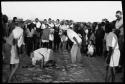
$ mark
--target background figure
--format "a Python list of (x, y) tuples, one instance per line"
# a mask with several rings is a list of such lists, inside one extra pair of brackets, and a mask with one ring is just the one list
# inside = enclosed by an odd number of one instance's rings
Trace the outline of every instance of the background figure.
[(95, 38), (96, 36), (95, 42), (96, 40), (96, 54), (97, 56), (101, 56), (103, 51), (103, 45), (104, 33), (105, 35), (103, 28), (102, 30), (102, 25), (100, 24), (98, 24), (98, 27), (96, 31)]
[(34, 41), (33, 36), (35, 31), (34, 28), (35, 27), (33, 23), (31, 23), (27, 26), (26, 33), (27, 33), (26, 38), (26, 43), (27, 47), (26, 45), (27, 49), (27, 55), (30, 56), (30, 54), (33, 50), (34, 45)]
[(117, 17), (115, 25), (116, 30), (115, 31), (118, 38), (119, 47), (121, 55), (120, 58), (120, 62), (119, 62), (121, 67), (122, 66), (124, 65), (123, 60), (124, 62), (123, 58), (124, 52), (124, 34), (123, 21), (123, 15), (122, 11), (116, 11), (116, 19)]
[(50, 30), (48, 26), (48, 24), (46, 24), (46, 27), (43, 31), (42, 37), (41, 38), (43, 45), (44, 48), (49, 48), (49, 40)]
[(54, 50), (59, 50), (59, 46), (61, 39), (59, 35), (59, 27), (56, 27), (55, 25), (54, 30), (55, 28), (54, 33)]
[(41, 24), (38, 18), (36, 18), (35, 20), (36, 24), (35, 22), (36, 26), (36, 31), (35, 35), (36, 33), (35, 45), (35, 49), (38, 49), (40, 46), (40, 39), (41, 35), (40, 37), (41, 33)]

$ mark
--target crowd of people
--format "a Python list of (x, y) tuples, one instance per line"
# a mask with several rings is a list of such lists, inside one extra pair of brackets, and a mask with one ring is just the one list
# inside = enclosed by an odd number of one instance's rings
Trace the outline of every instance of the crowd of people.
[[(8, 22), (8, 18), (6, 15), (2, 15), (2, 45), (4, 49), (4, 44), (9, 43), (7, 44), (11, 45), (10, 66), (12, 71), (8, 79), (9, 82), (19, 65), (19, 58), (22, 53), (26, 52), (26, 54), (30, 57), (32, 52), (40, 48), (47, 48), (51, 49), (55, 52), (58, 52), (62, 50), (67, 50), (71, 53), (71, 57), (72, 63), (75, 63), (77, 59), (79, 61), (81, 57), (81, 53), (87, 56), (91, 57), (100, 56), (104, 56), (106, 59), (108, 66), (111, 70), (110, 70), (113, 77), (112, 76), (112, 81), (114, 81), (115, 77), (114, 67), (119, 66), (119, 67), (123, 67), (123, 59), (124, 47), (123, 49), (124, 41), (123, 21), (123, 15), (121, 11), (117, 11), (116, 14), (117, 19), (111, 22), (110, 23), (107, 19), (103, 19), (102, 22), (92, 22), (94, 23), (88, 22), (75, 22), (72, 20), (63, 20), (61, 21), (58, 19), (55, 21), (50, 18), (49, 19), (45, 19), (41, 21), (37, 18), (33, 21), (18, 21), (18, 17), (14, 17), (12, 22), (10, 23)], [(5, 60), (4, 51), (2, 51), (3, 59), (4, 60)], [(12, 66), (15, 64), (17, 66)], [(110, 58), (114, 57), (113, 58), (113, 59)], [(105, 80), (108, 81), (108, 79)], [(77, 57), (78, 59), (75, 58)]]

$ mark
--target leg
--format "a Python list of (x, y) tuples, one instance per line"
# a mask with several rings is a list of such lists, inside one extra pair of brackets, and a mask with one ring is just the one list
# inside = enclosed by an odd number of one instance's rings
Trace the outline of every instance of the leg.
[(9, 83), (14, 75), (19, 66), (19, 64), (15, 64), (15, 66), (12, 70), (9, 77), (8, 82)]
[(115, 82), (115, 67), (112, 67), (111, 69), (112, 81), (113, 82)]
[(77, 62), (80, 62), (81, 58), (81, 54), (80, 49), (78, 46), (77, 55)]
[(71, 52), (71, 57), (72, 63), (76, 63), (76, 58), (77, 50), (78, 50), (76, 46), (76, 45), (75, 43), (72, 47)]

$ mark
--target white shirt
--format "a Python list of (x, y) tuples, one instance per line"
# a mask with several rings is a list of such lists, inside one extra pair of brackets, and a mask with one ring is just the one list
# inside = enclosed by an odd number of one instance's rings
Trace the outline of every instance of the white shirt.
[(93, 53), (94, 52), (94, 48), (93, 45), (88, 45), (88, 51)]
[(56, 27), (59, 27), (61, 25), (59, 24), (55, 24)]
[(81, 44), (82, 40), (77, 33), (70, 29), (67, 29), (67, 35), (71, 41), (75, 44), (76, 44), (76, 42), (73, 38), (74, 36), (77, 40), (79, 44), (80, 42)]
[(107, 49), (108, 51), (108, 47), (112, 47), (116, 49), (120, 49), (119, 48), (118, 42), (117, 42), (116, 46), (116, 47), (115, 46), (115, 45), (116, 41), (117, 41), (119, 40), (117, 40), (117, 36), (112, 32), (111, 32), (107, 35), (106, 39), (106, 43)]
[(19, 48), (23, 43), (24, 45), (23, 36), (23, 29), (19, 27), (16, 27), (12, 32), (15, 39), (18, 39), (18, 44), (17, 44)]
[(62, 25), (61, 24), (60, 29), (65, 30), (69, 28), (69, 26), (67, 25)]
[(41, 27), (41, 29), (45, 29), (46, 28), (45, 24), (42, 24)]
[[(52, 50), (50, 49), (45, 48), (42, 48), (38, 49), (33, 52), (32, 63), (34, 65), (35, 65), (37, 60), (39, 60), (43, 59), (43, 57), (44, 55), (44, 60), (47, 61), (48, 61), (50, 56), (51, 56), (52, 52)], [(40, 55), (42, 54), (43, 56)]]
[(54, 26), (54, 24), (52, 22), (50, 25), (49, 23), (49, 28), (55, 27)]
[(36, 23), (36, 27), (39, 28), (40, 28), (41, 24), (39, 21), (37, 22)]

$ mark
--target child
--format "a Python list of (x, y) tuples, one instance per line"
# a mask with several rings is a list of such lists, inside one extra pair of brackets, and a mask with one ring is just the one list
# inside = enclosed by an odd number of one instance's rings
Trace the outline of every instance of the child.
[(88, 56), (92, 57), (94, 53), (94, 45), (93, 45), (91, 40), (90, 39), (88, 46), (88, 53), (87, 51)]
[(64, 31), (61, 37), (61, 41), (63, 50), (66, 49), (66, 43), (68, 39), (67, 35), (66, 37), (66, 32)]

